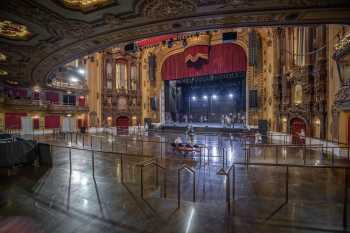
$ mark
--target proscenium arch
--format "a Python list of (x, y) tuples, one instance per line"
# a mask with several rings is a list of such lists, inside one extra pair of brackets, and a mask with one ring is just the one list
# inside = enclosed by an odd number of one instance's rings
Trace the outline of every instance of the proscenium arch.
[[(289, 25), (326, 24), (350, 24), (350, 2), (342, 0), (335, 0), (322, 3), (302, 1), (288, 1), (289, 7), (276, 5), (267, 9), (264, 5), (258, 4), (253, 8), (248, 8), (243, 11), (229, 5), (222, 7), (215, 7), (207, 12), (201, 11), (196, 11), (182, 15), (171, 15), (167, 17), (158, 19), (156, 18), (150, 19), (146, 18), (143, 22), (135, 22), (143, 16), (135, 11), (134, 18), (130, 18), (128, 22), (121, 25), (116, 24), (93, 32), (80, 37), (73, 38), (71, 37), (65, 38), (57, 43), (47, 44), (45, 52), (41, 52), (38, 45), (34, 46), (35, 52), (32, 57), (28, 62), (19, 64), (12, 63), (1, 65), (1, 67), (10, 71), (8, 78), (31, 80), (32, 83), (46, 83), (46, 79), (51, 72), (60, 66), (75, 59), (107, 48), (119, 43), (165, 34), (190, 31), (215, 29), (219, 28), (232, 27), (271, 26)], [(19, 70), (14, 65), (21, 68), (20, 72), (14, 72), (16, 75), (12, 77), (12, 71)], [(82, 18), (82, 22), (91, 25)]]
[[(249, 120), (249, 116), (248, 118), (249, 112), (249, 81), (250, 79), (251, 81), (253, 72), (251, 71), (252, 67), (249, 66), (248, 59), (249, 59), (248, 54), (249, 56), (248, 47), (248, 41), (244, 40), (242, 39), (244, 38), (238, 38), (238, 39), (229, 43), (233, 45), (237, 46), (238, 49), (242, 50), (243, 54), (244, 54), (246, 63), (245, 72), (245, 118), (248, 125)], [(162, 57), (159, 63), (157, 63), (156, 77), (160, 79), (160, 88), (163, 92), (164, 90), (164, 80), (162, 76), (162, 71), (165, 61), (171, 57), (180, 53), (183, 53), (185, 49), (182, 47), (180, 48), (176, 48), (172, 50), (169, 51), (166, 55)], [(212, 41), (211, 40), (211, 45), (218, 45), (222, 44), (222, 40), (221, 39), (217, 39)], [(165, 109), (165, 105), (158, 110), (160, 111), (161, 109)], [(161, 115), (165, 113), (160, 112)], [(165, 118), (163, 115), (163, 119)]]

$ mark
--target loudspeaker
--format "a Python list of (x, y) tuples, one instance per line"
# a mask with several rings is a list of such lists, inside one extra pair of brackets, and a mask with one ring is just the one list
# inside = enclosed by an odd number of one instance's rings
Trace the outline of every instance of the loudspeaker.
[(258, 91), (256, 90), (249, 90), (249, 107), (252, 108), (257, 108), (258, 106)]
[(149, 74), (149, 80), (151, 81), (155, 81), (156, 79), (156, 56), (153, 54), (152, 54), (148, 56)]
[(262, 136), (262, 143), (266, 144), (267, 142), (268, 126), (268, 121), (266, 120), (258, 120), (258, 126), (259, 132)]
[(150, 100), (150, 106), (152, 111), (157, 111), (157, 102), (156, 97), (151, 97)]
[(127, 52), (132, 52), (136, 51), (136, 47), (134, 43), (133, 42), (126, 45), (125, 46), (124, 50)]
[(152, 119), (150, 118), (144, 118), (144, 124), (146, 127), (146, 124), (148, 129), (152, 129)]
[(237, 40), (237, 32), (227, 32), (222, 34), (222, 38), (223, 42), (233, 41)]

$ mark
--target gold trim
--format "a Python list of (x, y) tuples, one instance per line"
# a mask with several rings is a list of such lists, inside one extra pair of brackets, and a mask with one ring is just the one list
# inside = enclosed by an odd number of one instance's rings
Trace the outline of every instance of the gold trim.
[(6, 70), (0, 69), (0, 76), (4, 76), (8, 75), (8, 72)]
[(0, 62), (5, 61), (7, 60), (7, 56), (4, 54), (0, 52)]
[(63, 0), (63, 3), (65, 7), (77, 10), (84, 12), (87, 12), (93, 10), (98, 9), (111, 4), (115, 1), (113, 0)]
[(1, 20), (0, 18), (0, 36), (5, 38), (19, 40), (24, 40), (28, 39), (31, 35), (31, 33), (30, 33), (25, 25), (18, 24), (8, 20)]
[(207, 60), (208, 60), (208, 54), (200, 53), (198, 53), (194, 56), (190, 55), (192, 54), (187, 55), (185, 59), (185, 63), (188, 63), (190, 60), (193, 64), (194, 63), (200, 58)]

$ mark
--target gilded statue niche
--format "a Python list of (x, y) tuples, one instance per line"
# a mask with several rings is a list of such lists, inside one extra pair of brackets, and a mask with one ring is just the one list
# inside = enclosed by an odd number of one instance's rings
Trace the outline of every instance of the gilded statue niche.
[(3, 37), (8, 39), (21, 40), (28, 40), (31, 35), (31, 33), (30, 33), (25, 25), (18, 24), (11, 21), (7, 20), (0, 19), (0, 37)]
[(115, 3), (115, 0), (60, 0), (63, 4), (66, 7), (74, 10), (78, 10), (85, 13), (88, 12), (107, 6), (112, 4)]
[(0, 76), (4, 76), (9, 74), (8, 73), (6, 70), (0, 69)]
[(301, 84), (297, 84), (294, 86), (293, 97), (293, 103), (296, 105), (300, 105), (302, 103), (303, 99), (303, 95), (302, 91), (303, 92)]
[(7, 60), (7, 56), (4, 54), (0, 52), (0, 62), (6, 61)]

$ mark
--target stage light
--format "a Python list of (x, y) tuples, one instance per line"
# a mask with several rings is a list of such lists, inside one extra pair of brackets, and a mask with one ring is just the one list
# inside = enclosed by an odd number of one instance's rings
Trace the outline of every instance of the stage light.
[(217, 99), (217, 95), (213, 94), (215, 95), (212, 95), (212, 97), (214, 100)]
[(192, 100), (195, 101), (196, 100), (196, 96), (192, 96)]
[(79, 70), (78, 68), (78, 73), (84, 75), (85, 74), (85, 70), (80, 68)]
[(208, 98), (205, 94), (203, 97), (204, 100), (207, 100)]
[(74, 77), (71, 77), (70, 80), (72, 82), (78, 82), (79, 81), (78, 78)]
[(233, 98), (233, 94), (231, 92), (229, 95), (230, 98)]

